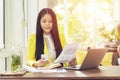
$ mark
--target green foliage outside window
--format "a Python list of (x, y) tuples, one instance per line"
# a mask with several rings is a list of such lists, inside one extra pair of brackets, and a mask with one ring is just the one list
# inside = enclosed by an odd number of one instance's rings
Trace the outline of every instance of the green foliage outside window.
[[(75, 1), (71, 0), (57, 0), (57, 4), (53, 6), (54, 5), (51, 5), (54, 11), (56, 12), (57, 16), (59, 29), (60, 33), (65, 33), (65, 31), (69, 31), (67, 33), (69, 38), (71, 39), (69, 40), (79, 41), (79, 42), (84, 44), (89, 45), (95, 44), (95, 40), (96, 41), (102, 40), (100, 38), (99, 31), (99, 27), (101, 24), (105, 24), (110, 22), (111, 20), (112, 22), (113, 13), (113, 9), (112, 2), (113, 4), (112, 0), (73, 0)], [(66, 27), (65, 25), (67, 22), (67, 28), (64, 27)], [(68, 19), (65, 19), (66, 18)], [(65, 30), (66, 29), (68, 30)]]

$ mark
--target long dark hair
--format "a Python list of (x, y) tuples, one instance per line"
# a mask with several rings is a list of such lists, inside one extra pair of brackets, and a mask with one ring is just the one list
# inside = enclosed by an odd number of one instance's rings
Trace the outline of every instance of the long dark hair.
[(40, 20), (41, 22), (41, 19), (44, 15), (49, 13), (52, 17), (53, 25), (51, 32), (50, 32), (52, 36), (55, 47), (56, 55), (56, 57), (58, 57), (62, 50), (62, 47), (60, 41), (58, 30), (57, 22), (55, 13), (49, 8), (46, 8), (42, 9), (39, 13), (37, 18), (36, 31), (36, 49), (35, 54), (36, 60), (39, 60), (41, 58), (41, 54), (44, 54), (44, 44), (43, 31), (41, 27)]

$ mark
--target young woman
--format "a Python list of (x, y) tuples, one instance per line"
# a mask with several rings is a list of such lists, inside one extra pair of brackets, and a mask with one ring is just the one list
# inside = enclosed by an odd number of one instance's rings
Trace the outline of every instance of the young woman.
[[(40, 67), (44, 66), (49, 65), (54, 62), (54, 61), (60, 54), (62, 50), (62, 47), (66, 44), (65, 39), (63, 35), (60, 35), (60, 38), (59, 35), (57, 23), (56, 16), (54, 12), (49, 8), (45, 8), (41, 10), (38, 15), (37, 19), (36, 30), (36, 34), (32, 34), (30, 37), (29, 41), (28, 42), (28, 47), (27, 62), (28, 65), (36, 67)], [(40, 55), (45, 54), (48, 58), (48, 60), (43, 60), (45, 59), (41, 58), (42, 56)], [(61, 66), (61, 64), (58, 65)]]

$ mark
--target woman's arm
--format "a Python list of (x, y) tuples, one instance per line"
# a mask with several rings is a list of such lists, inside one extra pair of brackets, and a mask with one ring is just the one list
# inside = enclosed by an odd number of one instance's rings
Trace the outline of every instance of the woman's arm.
[(30, 35), (30, 37), (28, 41), (27, 52), (27, 65), (32, 66), (34, 62), (35, 64), (36, 61), (35, 56), (35, 52), (36, 46), (35, 45), (36, 41), (34, 40), (36, 39), (35, 36), (36, 38), (35, 34), (31, 34), (33, 35)]
[(35, 53), (36, 45), (35, 47), (36, 43), (35, 45), (36, 41), (36, 35), (34, 34), (32, 34), (29, 39), (28, 41), (28, 45), (27, 56), (27, 65), (36, 67), (40, 67), (44, 66), (49, 63), (47, 60), (41, 59), (37, 61), (36, 61), (35, 57)]

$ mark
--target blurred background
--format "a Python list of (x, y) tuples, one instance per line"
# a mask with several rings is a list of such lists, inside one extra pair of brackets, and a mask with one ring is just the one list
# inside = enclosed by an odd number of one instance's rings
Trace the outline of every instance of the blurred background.
[[(120, 28), (118, 28), (118, 27), (120, 23), (120, 0), (72, 0), (0, 0), (0, 48), (0, 65), (4, 66), (0, 69), (0, 73), (8, 69), (9, 65), (9, 59), (8, 57), (10, 53), (11, 48), (16, 45), (23, 48), (24, 55), (26, 55), (27, 42), (31, 33), (35, 33), (36, 27), (36, 22), (37, 16), (40, 10), (45, 7), (48, 7), (54, 10), (56, 14), (58, 23), (59, 33), (65, 35), (67, 42), (68, 43), (72, 42), (77, 41), (80, 43), (80, 48), (93, 47), (102, 47), (106, 44), (104, 43), (120, 41)], [(24, 65), (25, 63), (25, 57), (24, 59)]]

